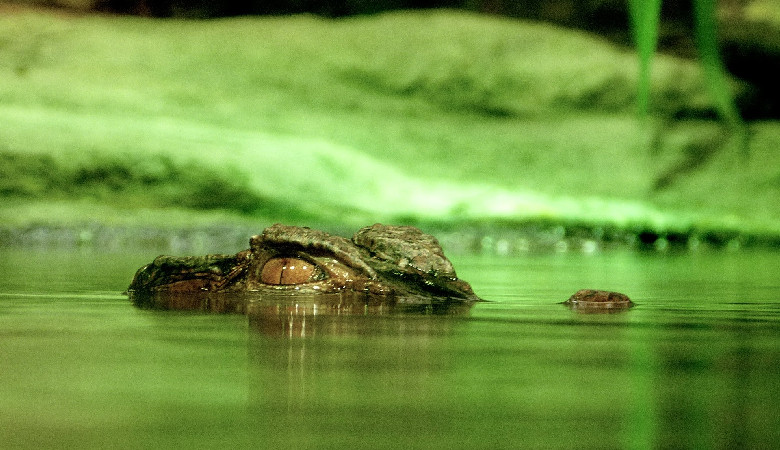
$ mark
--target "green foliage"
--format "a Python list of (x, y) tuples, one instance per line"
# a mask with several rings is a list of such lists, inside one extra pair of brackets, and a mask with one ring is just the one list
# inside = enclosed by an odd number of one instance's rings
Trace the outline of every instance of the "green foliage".
[(295, 207), (261, 195), (252, 189), (246, 175), (234, 170), (215, 170), (193, 161), (178, 161), (164, 154), (143, 157), (131, 154), (117, 154), (83, 153), (76, 158), (53, 154), (0, 153), (0, 196), (10, 199), (57, 199), (86, 198), (111, 203), (120, 198), (125, 206), (139, 207), (172, 206), (204, 210), (213, 209), (224, 209), (246, 214), (270, 214), (282, 211), (294, 218), (302, 213)]
[(640, 70), (638, 84), (638, 105), (640, 112), (646, 115), (650, 107), (651, 77), (651, 67), (657, 44), (661, 9), (661, 0), (629, 0), (629, 6), (632, 23), (632, 29), (639, 56)]
[[(724, 120), (741, 135), (745, 135), (744, 124), (735, 105), (728, 81), (728, 77), (721, 60), (717, 45), (715, 0), (694, 0), (695, 33), (700, 59), (707, 82), (707, 87), (717, 109)], [(644, 115), (649, 111), (651, 86), (650, 77), (652, 62), (658, 40), (658, 28), (661, 17), (661, 0), (629, 0), (633, 31), (640, 60), (640, 73), (638, 87), (638, 102), (640, 110)]]
[[(704, 220), (719, 224), (725, 217), (751, 218), (776, 225), (776, 159), (772, 151), (776, 127), (760, 129), (753, 143), (756, 164), (728, 184), (720, 180), (721, 155), (696, 170), (695, 184), (674, 178), (680, 153), (699, 137), (697, 129), (685, 123), (687, 133), (661, 150), (663, 166), (645, 151), (651, 136), (634, 119), (637, 76), (634, 55), (587, 34), (531, 23), (450, 11), (430, 11), (327, 20), (310, 16), (236, 18), (208, 21), (162, 20), (99, 15), (71, 16), (37, 12), (0, 15), (0, 195), (15, 202), (4, 216), (17, 217), (18, 202), (89, 201), (129, 208), (194, 208), (212, 214), (220, 210), (290, 222), (290, 217), (327, 217), (339, 222), (383, 220), (398, 218), (473, 220), (525, 219), (613, 224), (623, 228), (640, 222), (660, 229)], [(654, 58), (652, 111), (667, 115), (690, 104), (710, 108), (698, 65), (658, 54)], [(662, 196), (652, 190), (660, 177), (667, 181)]]
[(720, 113), (730, 126), (739, 129), (743, 127), (742, 120), (733, 100), (728, 82), (727, 74), (720, 57), (717, 42), (715, 0), (695, 0), (694, 5), (694, 13), (696, 25), (696, 35), (701, 61), (709, 90)]

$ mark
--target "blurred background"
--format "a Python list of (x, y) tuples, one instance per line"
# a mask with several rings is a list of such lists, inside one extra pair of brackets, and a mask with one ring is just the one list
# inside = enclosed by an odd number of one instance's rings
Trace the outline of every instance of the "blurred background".
[[(0, 245), (150, 245), (184, 251), (209, 245), (243, 248), (247, 236), (274, 222), (312, 226), (347, 235), (360, 226), (378, 221), (414, 225), (441, 236), (454, 248), (503, 253), (539, 249), (594, 248), (611, 245), (665, 248), (776, 246), (780, 243), (780, 104), (780, 5), (774, 0), (723, 0), (713, 5), (713, 20), (703, 37), (715, 38), (728, 78), (724, 89), (706, 76), (694, 1), (662, 2), (649, 82), (643, 82), (634, 42), (638, 30), (628, 2), (613, 0), (241, 1), (0, 1)], [(738, 122), (723, 120), (722, 98), (736, 106)], [(650, 94), (646, 113), (640, 112), (637, 99), (644, 88)]]
[[(0, 448), (45, 448), (210, 448), (780, 448), (777, 368), (780, 364), (780, 167), (778, 105), (780, 2), (776, 0), (671, 1), (549, 0), (153, 1), (0, 1)], [(266, 318), (282, 327), (272, 334), (259, 318), (134, 308), (123, 293), (135, 272), (158, 254), (232, 253), (246, 248), (249, 237), (276, 222), (314, 227), (346, 236), (373, 222), (414, 225), (436, 236), (461, 277), (485, 300), (465, 315), (401, 314), (358, 307), (351, 316), (342, 304), (309, 309), (315, 298), (295, 294)], [(630, 295), (637, 307), (619, 314), (580, 314), (559, 304), (581, 288), (609, 289)], [(256, 304), (278, 300), (249, 294), (241, 299)]]

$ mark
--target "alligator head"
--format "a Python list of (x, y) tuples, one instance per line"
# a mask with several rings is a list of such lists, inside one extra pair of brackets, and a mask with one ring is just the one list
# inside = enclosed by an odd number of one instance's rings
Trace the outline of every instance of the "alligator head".
[(233, 255), (209, 255), (197, 257), (161, 256), (138, 270), (127, 291), (137, 306), (170, 309), (193, 309), (226, 312), (245, 312), (252, 299), (297, 296), (303, 298), (327, 298), (332, 303), (366, 306), (381, 305), (432, 308), (447, 308), (454, 305), (469, 306), (480, 300), (465, 281), (458, 279), (451, 263), (445, 256), (437, 240), (414, 227), (375, 225), (361, 229), (350, 240), (314, 229), (276, 224), (250, 239), (250, 248)]

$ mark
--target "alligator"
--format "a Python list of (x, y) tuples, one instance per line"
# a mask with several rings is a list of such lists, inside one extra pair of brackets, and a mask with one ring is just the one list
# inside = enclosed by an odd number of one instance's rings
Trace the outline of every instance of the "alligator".
[[(349, 239), (309, 228), (276, 224), (250, 238), (250, 248), (232, 255), (216, 254), (184, 257), (160, 256), (138, 270), (126, 292), (137, 306), (144, 308), (201, 310), (208, 311), (246, 313), (253, 302), (259, 299), (304, 299), (321, 301), (325, 305), (351, 311), (365, 307), (442, 312), (457, 310), (462, 311), (483, 300), (474, 293), (469, 283), (459, 278), (436, 238), (412, 226), (392, 226), (377, 224), (360, 229)], [(615, 312), (630, 308), (633, 304), (625, 294), (584, 288), (571, 296), (564, 304), (579, 312)]]
[(233, 255), (218, 254), (182, 257), (160, 256), (138, 270), (126, 292), (138, 307), (168, 309), (186, 309), (245, 313), (250, 299), (296, 296), (300, 298), (327, 298), (329, 302), (379, 304), (401, 307), (419, 307), (437, 310), (455, 305), (470, 306), (481, 300), (473, 291), (469, 283), (459, 279), (451, 263), (445, 256), (436, 238), (410, 226), (389, 226), (378, 224), (360, 229), (351, 240), (309, 228), (277, 224), (250, 238), (250, 248)]

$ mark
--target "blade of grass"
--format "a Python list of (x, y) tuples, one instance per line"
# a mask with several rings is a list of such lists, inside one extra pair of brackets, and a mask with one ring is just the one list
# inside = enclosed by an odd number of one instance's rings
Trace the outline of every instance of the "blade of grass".
[(639, 57), (640, 69), (638, 87), (638, 105), (641, 115), (647, 115), (649, 111), (651, 84), (651, 66), (658, 40), (658, 30), (660, 19), (661, 0), (629, 0), (629, 6), (632, 24), (632, 29)]
[(715, 0), (695, 0), (694, 5), (695, 27), (695, 35), (700, 59), (706, 80), (706, 86), (720, 114), (726, 122), (742, 139), (743, 151), (747, 152), (748, 148), (747, 141), (748, 136), (746, 127), (735, 104), (723, 63), (720, 57), (717, 41), (717, 25), (715, 8), (716, 4)]

